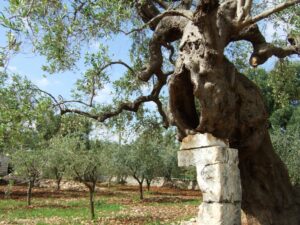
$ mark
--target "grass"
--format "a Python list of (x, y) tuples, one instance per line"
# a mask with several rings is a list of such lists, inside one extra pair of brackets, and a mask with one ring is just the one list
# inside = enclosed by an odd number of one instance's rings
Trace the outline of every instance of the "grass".
[[(174, 222), (195, 216), (196, 212), (195, 210), (200, 203), (199, 197), (191, 197), (176, 195), (176, 192), (169, 194), (170, 190), (163, 192), (159, 189), (155, 192), (145, 192), (145, 200), (141, 201), (138, 199), (139, 193), (131, 190), (114, 189), (110, 189), (106, 192), (99, 192), (96, 197), (95, 206), (95, 210), (96, 218), (94, 222), (90, 219), (89, 203), (87, 195), (83, 192), (63, 192), (58, 193), (52, 192), (47, 189), (36, 189), (32, 199), (32, 206), (26, 206), (26, 189), (20, 187), (18, 190), (19, 192), (16, 199), (0, 199), (0, 218), (1, 224), (29, 224), (40, 225), (59, 224), (63, 225), (96, 224), (138, 224), (149, 225), (176, 224)], [(0, 188), (0, 197), (1, 195), (1, 186)]]
[[(18, 200), (0, 200), (0, 218), (11, 220), (17, 219), (38, 218), (49, 218), (54, 216), (62, 218), (70, 218), (79, 217), (85, 219), (89, 219), (90, 215), (89, 206), (89, 202), (84, 199), (75, 200), (71, 201), (65, 201), (62, 199), (50, 199), (45, 202), (45, 200), (36, 199), (32, 201), (32, 206), (28, 207), (24, 201)], [(101, 201), (95, 201), (95, 208), (96, 214), (101, 214), (101, 217), (109, 215), (112, 212), (118, 212), (125, 207), (118, 204), (109, 204), (103, 200)]]

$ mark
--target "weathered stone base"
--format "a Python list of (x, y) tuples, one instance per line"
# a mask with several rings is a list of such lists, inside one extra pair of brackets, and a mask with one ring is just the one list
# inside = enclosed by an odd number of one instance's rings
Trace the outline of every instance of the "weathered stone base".
[(181, 147), (181, 151), (178, 152), (178, 166), (195, 166), (197, 171), (197, 180), (203, 196), (203, 202), (199, 208), (199, 212), (196, 225), (241, 225), (241, 186), (240, 175), (238, 165), (238, 150), (229, 148), (227, 144), (221, 140), (215, 138), (211, 135), (205, 134), (198, 134), (196, 135), (190, 135), (184, 139)]

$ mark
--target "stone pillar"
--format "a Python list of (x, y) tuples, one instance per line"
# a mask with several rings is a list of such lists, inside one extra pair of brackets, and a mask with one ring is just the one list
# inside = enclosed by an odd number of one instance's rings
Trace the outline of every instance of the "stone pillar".
[(190, 135), (183, 139), (180, 150), (178, 153), (178, 165), (182, 167), (185, 166), (196, 166), (198, 183), (203, 195), (203, 202), (200, 206), (197, 220), (197, 224), (202, 225), (241, 225), (241, 185), (238, 164), (238, 153), (236, 149), (232, 149), (228, 147), (228, 144), (221, 140), (216, 138), (210, 134), (197, 134), (195, 135)]

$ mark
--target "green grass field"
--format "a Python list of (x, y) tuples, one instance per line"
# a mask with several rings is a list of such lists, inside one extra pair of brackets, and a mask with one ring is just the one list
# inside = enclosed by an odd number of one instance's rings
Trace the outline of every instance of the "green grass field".
[(1, 194), (0, 205), (0, 224), (22, 224), (27, 225), (36, 224), (40, 225), (45, 224), (122, 224), (145, 224), (149, 225), (162, 224), (176, 224), (176, 222), (196, 216), (197, 208), (200, 203), (200, 198), (194, 195), (196, 192), (185, 192), (183, 196), (181, 192), (176, 193), (176, 190), (167, 191), (158, 189), (154, 192), (146, 192), (144, 201), (139, 201), (137, 191), (132, 186), (131, 190), (121, 190), (115, 187), (106, 191), (98, 191), (95, 200), (95, 205), (96, 219), (91, 221), (90, 217), (88, 197), (88, 193), (82, 191), (74, 192), (62, 191), (58, 193), (48, 189), (35, 188), (33, 193), (32, 206), (26, 206), (26, 187), (17, 187), (16, 196), (13, 191), (10, 199), (6, 199)]

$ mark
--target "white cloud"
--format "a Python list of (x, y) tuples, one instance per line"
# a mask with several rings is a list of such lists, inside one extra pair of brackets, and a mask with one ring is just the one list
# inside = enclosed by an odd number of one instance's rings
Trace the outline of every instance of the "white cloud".
[(8, 66), (8, 68), (7, 69), (11, 72), (19, 72), (17, 67), (15, 66)]
[(275, 33), (276, 35), (276, 36), (283, 40), (286, 39), (287, 35), (287, 33), (284, 24), (281, 24), (281, 26), (274, 27), (274, 24), (270, 23), (266, 23), (265, 34), (266, 40), (271, 43), (274, 38)]
[(119, 138), (119, 136), (118, 135), (111, 132), (108, 127), (103, 126), (99, 126), (97, 123), (93, 129), (90, 135), (90, 136), (92, 139), (107, 140), (114, 142), (118, 142)]
[(99, 50), (100, 46), (101, 45), (99, 41), (92, 41), (89, 45), (89, 46), (92, 50), (97, 51)]
[(148, 83), (150, 84), (146, 84), (142, 85), (142, 88), (141, 89), (143, 94), (146, 95), (144, 94), (149, 94), (149, 92), (151, 92), (152, 88), (153, 90), (153, 86), (152, 83)]
[(131, 130), (127, 129), (123, 130), (121, 134), (121, 136), (120, 135), (117, 131), (105, 126), (98, 123), (95, 123), (92, 131), (90, 135), (90, 138), (100, 140), (115, 142), (117, 142), (117, 144), (120, 140), (121, 142), (121, 144), (130, 143), (134, 141), (138, 136), (136, 133)]
[(99, 92), (94, 99), (97, 103), (99, 103), (108, 104), (112, 102), (112, 95), (113, 91), (111, 87), (109, 85), (105, 85), (105, 87), (101, 90)]
[(46, 78), (44, 77), (40, 79), (35, 81), (34, 83), (38, 86), (42, 88), (44, 88), (50, 85), (50, 81)]

